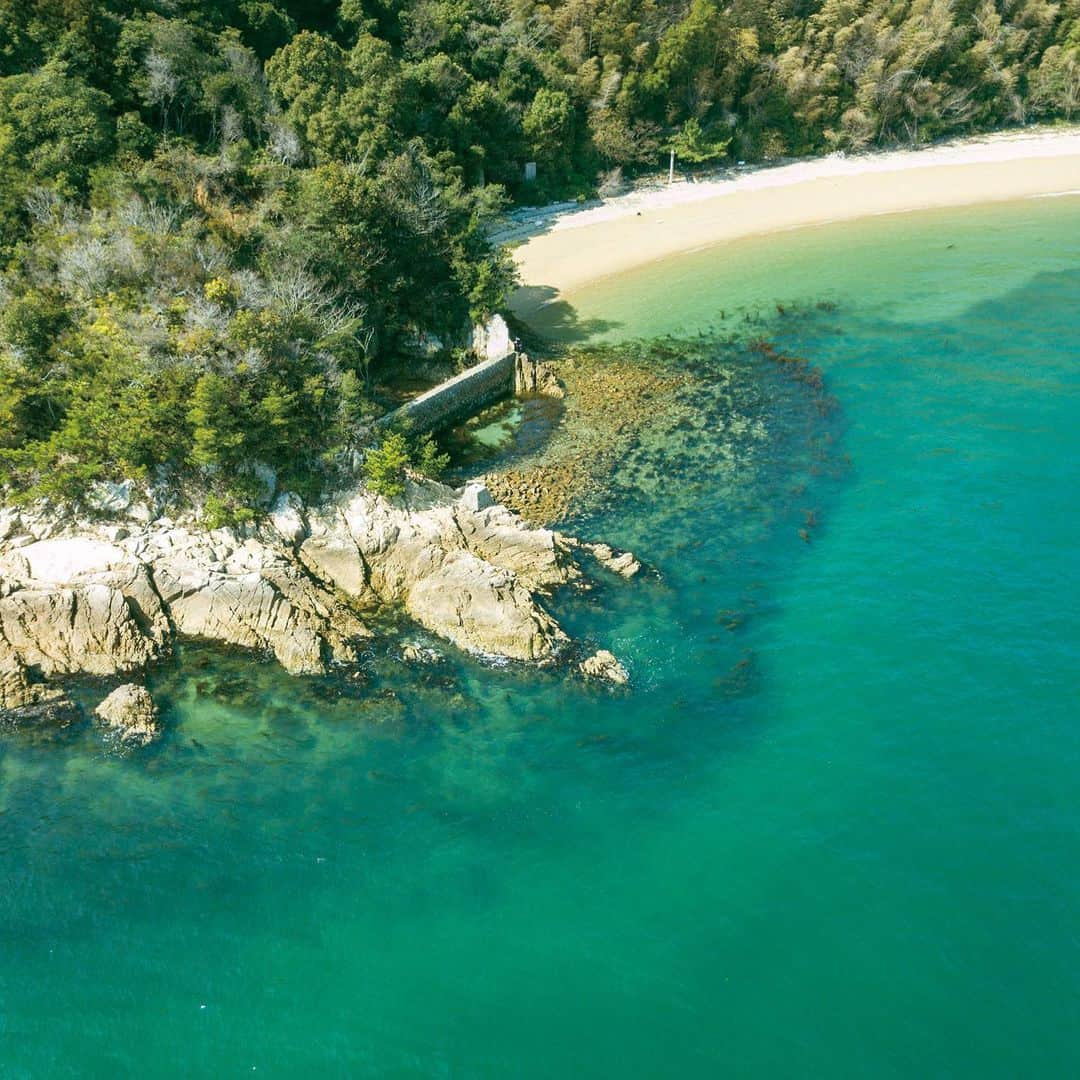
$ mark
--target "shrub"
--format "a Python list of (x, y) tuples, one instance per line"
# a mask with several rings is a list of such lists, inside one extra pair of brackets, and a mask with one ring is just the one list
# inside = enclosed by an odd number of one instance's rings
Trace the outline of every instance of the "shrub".
[(211, 494), (206, 497), (203, 508), (203, 520), (206, 526), (211, 529), (242, 526), (254, 520), (255, 514), (249, 507), (237, 504), (234, 500)]
[(377, 494), (390, 498), (403, 494), (405, 490), (405, 471), (410, 462), (408, 443), (404, 435), (395, 431), (387, 434), (379, 445), (369, 450), (364, 462), (364, 473), (369, 488)]
[(449, 454), (441, 453), (435, 440), (429, 435), (412, 443), (403, 431), (392, 431), (384, 436), (380, 444), (368, 451), (364, 464), (364, 473), (369, 489), (376, 493), (390, 498), (404, 494), (406, 472), (410, 469), (427, 478), (436, 479), (444, 473), (450, 462)]
[(411, 455), (411, 462), (416, 471), (426, 477), (433, 479), (439, 479), (446, 470), (450, 462), (449, 454), (441, 453), (436, 442), (431, 436), (427, 436), (415, 446)]

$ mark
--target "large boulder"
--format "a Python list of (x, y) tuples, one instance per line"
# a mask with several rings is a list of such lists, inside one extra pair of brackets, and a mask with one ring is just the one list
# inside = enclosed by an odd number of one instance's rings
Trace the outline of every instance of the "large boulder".
[(95, 710), (95, 716), (109, 734), (126, 744), (136, 746), (146, 746), (161, 735), (158, 710), (149, 692), (143, 687), (133, 684), (127, 684), (119, 687), (107, 696)]
[(160, 655), (163, 639), (138, 617), (136, 604), (128, 600), (120, 589), (106, 583), (91, 583), (69, 586), (34, 585), (19, 589), (0, 599), (0, 655), (12, 656), (26, 666), (36, 668), (47, 675), (84, 673), (98, 675), (109, 675), (137, 669)]
[(355, 541), (346, 529), (310, 537), (300, 546), (299, 556), (306, 568), (319, 579), (330, 584), (350, 598), (363, 599), (370, 597), (366, 568)]
[(469, 552), (460, 552), (417, 580), (408, 591), (405, 601), (406, 610), (417, 622), (467, 651), (525, 661), (549, 661), (568, 639), (552, 617), (537, 605), (528, 589), (521, 585), (513, 572), (495, 567)]
[(47, 675), (82, 673), (108, 675), (133, 670), (160, 656), (169, 641), (170, 628), (159, 597), (145, 566), (122, 547), (87, 537), (64, 537), (40, 540), (7, 553), (2, 559), (6, 595), (0, 596), (0, 655), (7, 654)]
[(461, 505), (469, 512), (476, 513), (484, 510), (494, 505), (494, 500), (484, 483), (474, 482), (465, 486), (461, 495)]
[(422, 625), (466, 650), (519, 660), (544, 661), (554, 656), (567, 639), (555, 621), (542, 609), (533, 594), (572, 580), (578, 573), (567, 550), (550, 530), (531, 528), (500, 505), (474, 510), (450, 489), (437, 483), (409, 483), (404, 506), (366, 493), (355, 496), (324, 519), (328, 532), (346, 526), (367, 570), (367, 585), (382, 602), (402, 605)]
[(513, 571), (524, 585), (533, 590), (545, 591), (576, 579), (579, 573), (568, 548), (552, 530), (528, 525), (506, 508), (496, 504), (475, 511), (463, 504), (455, 508), (454, 521), (467, 549), (494, 566)]
[(557, 376), (555, 369), (550, 363), (532, 359), (524, 351), (516, 354), (515, 364), (514, 385), (516, 396), (538, 395), (562, 399), (565, 395), (565, 391)]

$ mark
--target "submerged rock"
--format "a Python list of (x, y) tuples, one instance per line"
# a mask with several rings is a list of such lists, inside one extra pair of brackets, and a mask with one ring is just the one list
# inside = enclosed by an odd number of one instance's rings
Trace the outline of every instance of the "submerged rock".
[(113, 691), (95, 710), (95, 716), (106, 730), (120, 741), (128, 745), (146, 746), (161, 735), (158, 710), (149, 692), (143, 687), (133, 684), (125, 684)]
[(401, 658), (405, 663), (430, 665), (440, 663), (444, 658), (436, 649), (414, 642), (408, 642), (401, 648)]
[(558, 360), (557, 373), (549, 361), (518, 372), (518, 381), (527, 390), (538, 379), (533, 392), (556, 393), (566, 401), (560, 425), (544, 446), (507, 468), (489, 474), (484, 478), (494, 497), (528, 520), (548, 525), (566, 519), (574, 508), (596, 496), (619, 470), (644, 429), (694, 411), (680, 400), (680, 391), (690, 382), (687, 373), (667, 371), (653, 359), (646, 361), (609, 350), (594, 355), (571, 352)]
[(640, 572), (641, 564), (631, 552), (617, 552), (609, 545), (602, 543), (583, 543), (582, 547), (593, 555), (603, 567), (625, 578), (632, 578)]

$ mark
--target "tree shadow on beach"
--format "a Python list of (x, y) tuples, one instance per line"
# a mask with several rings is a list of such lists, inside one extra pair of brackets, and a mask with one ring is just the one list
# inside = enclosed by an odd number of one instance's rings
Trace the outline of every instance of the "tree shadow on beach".
[(540, 336), (561, 342), (574, 343), (585, 341), (597, 335), (616, 329), (620, 323), (602, 319), (582, 319), (570, 303), (560, 299), (558, 290), (550, 286), (524, 286), (517, 289), (510, 298), (510, 307), (514, 314)]

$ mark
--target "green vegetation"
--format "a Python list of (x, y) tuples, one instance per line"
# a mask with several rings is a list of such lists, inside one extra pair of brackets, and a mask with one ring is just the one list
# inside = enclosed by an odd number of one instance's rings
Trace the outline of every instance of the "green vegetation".
[(366, 454), (364, 462), (364, 473), (368, 488), (378, 494), (388, 497), (395, 497), (404, 493), (406, 473), (410, 470), (430, 478), (438, 478), (449, 466), (449, 456), (440, 452), (434, 438), (427, 436), (411, 442), (403, 431), (390, 431)]
[[(587, 195), (607, 176), (658, 168), (670, 148), (687, 164), (731, 158), (753, 160), (930, 138), (1080, 111), (1080, 0), (860, 0), (552, 0), (0, 0), (0, 483), (22, 498), (82, 496), (95, 481), (134, 476), (189, 488), (223, 519), (243, 519), (265, 494), (267, 467), (282, 485), (313, 495), (348, 461), (368, 428), (372, 372), (410, 359), (410, 342), (435, 336), (450, 347), (499, 304), (512, 280), (511, 264), (486, 241), (485, 226), (506, 203)], [(537, 180), (526, 183), (523, 165), (537, 162)]]
[(370, 450), (365, 459), (365, 477), (369, 488), (377, 494), (392, 497), (402, 494), (405, 490), (405, 473), (409, 463), (409, 454), (405, 437), (399, 432), (390, 432), (378, 446)]

